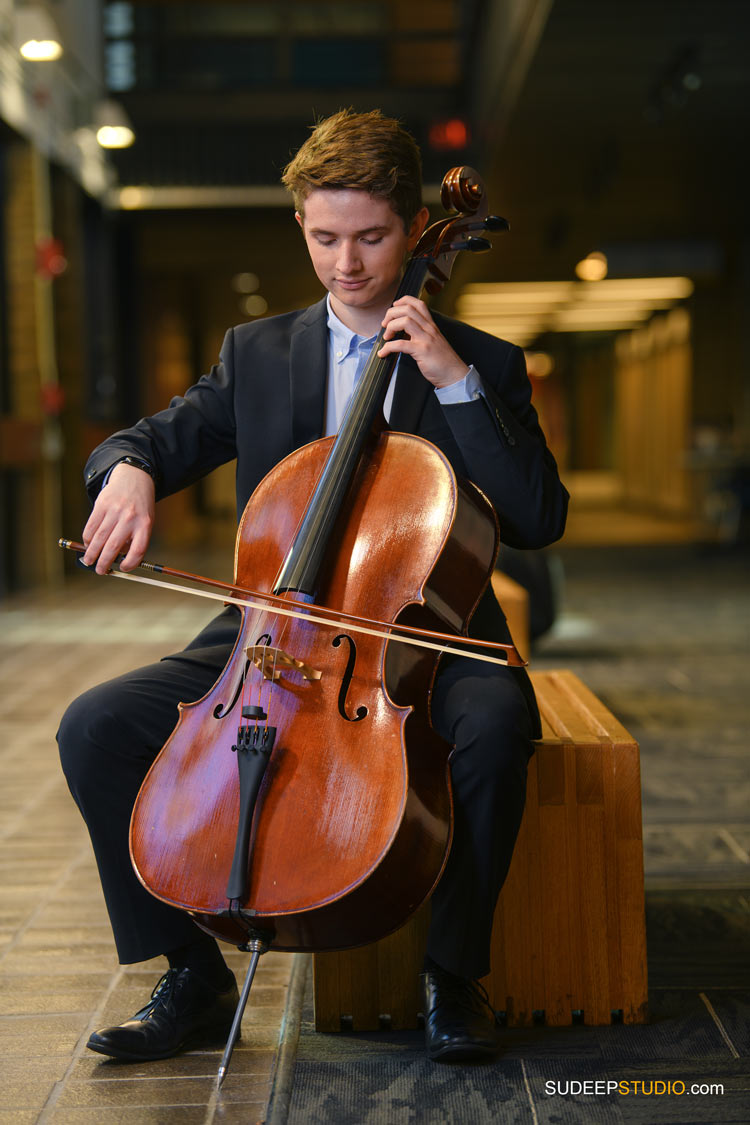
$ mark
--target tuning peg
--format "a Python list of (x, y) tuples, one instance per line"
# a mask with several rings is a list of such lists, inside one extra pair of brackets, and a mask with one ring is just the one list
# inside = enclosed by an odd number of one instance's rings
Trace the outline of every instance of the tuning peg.
[(466, 240), (452, 243), (449, 248), (452, 251), (466, 250), (472, 252), (483, 252), (491, 249), (491, 242), (487, 239), (478, 237), (470, 236)]
[(486, 230), (492, 232), (500, 232), (509, 230), (509, 224), (507, 220), (498, 216), (492, 215), (474, 222), (462, 224), (462, 229), (471, 231), (476, 230)]

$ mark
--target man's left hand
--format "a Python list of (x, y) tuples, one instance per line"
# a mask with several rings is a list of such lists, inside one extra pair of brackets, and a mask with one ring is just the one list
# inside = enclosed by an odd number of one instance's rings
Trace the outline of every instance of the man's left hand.
[[(404, 296), (396, 301), (387, 311), (382, 323), (385, 328), (385, 343), (377, 354), (382, 357), (392, 353), (406, 353), (414, 359), (425, 378), (437, 388), (446, 387), (463, 379), (469, 371), (468, 365), (460, 358), (437, 328), (425, 303), (413, 296)], [(405, 337), (395, 338), (401, 332), (405, 333)]]

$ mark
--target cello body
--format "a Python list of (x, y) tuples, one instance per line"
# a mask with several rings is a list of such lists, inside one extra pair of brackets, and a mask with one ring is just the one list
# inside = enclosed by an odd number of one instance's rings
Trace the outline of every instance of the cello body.
[[(398, 928), (431, 892), (444, 866), (452, 833), (447, 744), (431, 729), (429, 708), (437, 654), (307, 620), (281, 616), (272, 610), (245, 609), (235, 649), (220, 679), (201, 701), (181, 705), (177, 726), (150, 770), (135, 805), (131, 826), (131, 856), (138, 877), (158, 899), (189, 911), (204, 929), (222, 939), (241, 945), (250, 926), (266, 931), (274, 949), (331, 950), (371, 942)], [(459, 484), (445, 456), (426, 440), (401, 433), (373, 432), (348, 487), (318, 573), (315, 602), (347, 613), (466, 634), (469, 621), (491, 573), (499, 546), (497, 521), (490, 503), (474, 485)], [(269, 473), (249, 500), (238, 529), (234, 582), (262, 591), (278, 590), (278, 578), (335, 440), (327, 437), (295, 451)], [(249, 837), (246, 894), (229, 910), (226, 889), (233, 857), (239, 812), (236, 745), (244, 706), (253, 708), (273, 730), (273, 749), (255, 803)]]

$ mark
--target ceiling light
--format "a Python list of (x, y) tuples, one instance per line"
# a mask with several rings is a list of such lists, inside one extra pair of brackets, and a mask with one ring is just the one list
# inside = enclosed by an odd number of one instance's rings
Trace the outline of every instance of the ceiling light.
[(606, 256), (601, 251), (593, 251), (576, 264), (575, 271), (578, 277), (585, 281), (601, 281), (606, 277), (607, 273), (608, 265)]
[(466, 122), (460, 118), (453, 118), (435, 122), (430, 126), (428, 136), (430, 147), (437, 151), (448, 151), (465, 149), (469, 142), (469, 130)]
[(50, 61), (60, 58), (63, 53), (61, 38), (52, 17), (40, 6), (30, 5), (19, 9), (15, 15), (14, 41), (21, 55), (29, 61)]
[(554, 369), (554, 359), (549, 353), (543, 352), (526, 352), (526, 358), (527, 370), (530, 376), (541, 379), (546, 378), (551, 374)]
[(249, 294), (253, 293), (259, 288), (260, 282), (258, 276), (252, 272), (243, 272), (235, 275), (232, 279), (231, 283), (236, 292), (243, 294)]
[(120, 207), (125, 210), (138, 210), (148, 205), (150, 193), (148, 188), (132, 185), (123, 187), (119, 190), (118, 199)]
[(135, 134), (130, 121), (122, 106), (118, 103), (109, 99), (99, 103), (94, 113), (94, 126), (96, 130), (96, 139), (102, 148), (119, 149), (128, 147), (135, 141)]
[(689, 297), (693, 290), (693, 283), (686, 277), (653, 277), (592, 281), (473, 283), (463, 289), (456, 303), (456, 313), (461, 320), (490, 333), (524, 346), (545, 333), (568, 332), (617, 331), (642, 325), (655, 312), (672, 307), (675, 302)]
[(246, 297), (242, 303), (245, 313), (250, 316), (257, 317), (264, 315), (268, 308), (268, 303), (260, 294), (254, 294)]

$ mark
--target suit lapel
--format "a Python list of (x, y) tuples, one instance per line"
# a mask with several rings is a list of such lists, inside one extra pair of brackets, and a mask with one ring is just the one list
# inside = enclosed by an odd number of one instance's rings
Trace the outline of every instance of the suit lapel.
[(403, 354), (400, 359), (389, 422), (389, 428), (400, 432), (415, 433), (432, 388), (430, 383), (425, 379), (415, 362), (410, 356)]
[(300, 318), (293, 332), (290, 343), (290, 389), (292, 412), (291, 416), (293, 448), (296, 448), (320, 437), (323, 433), (328, 356), (328, 337), (326, 311), (326, 301), (322, 300), (308, 309)]
[[(326, 303), (325, 298), (305, 311), (298, 321), (290, 340), (290, 385), (292, 432), (293, 447), (296, 448), (320, 437), (323, 433), (325, 414), (325, 392), (328, 368), (328, 337)], [(415, 433), (432, 389), (410, 356), (403, 354), (399, 364), (389, 422), (389, 429), (410, 433)]]

